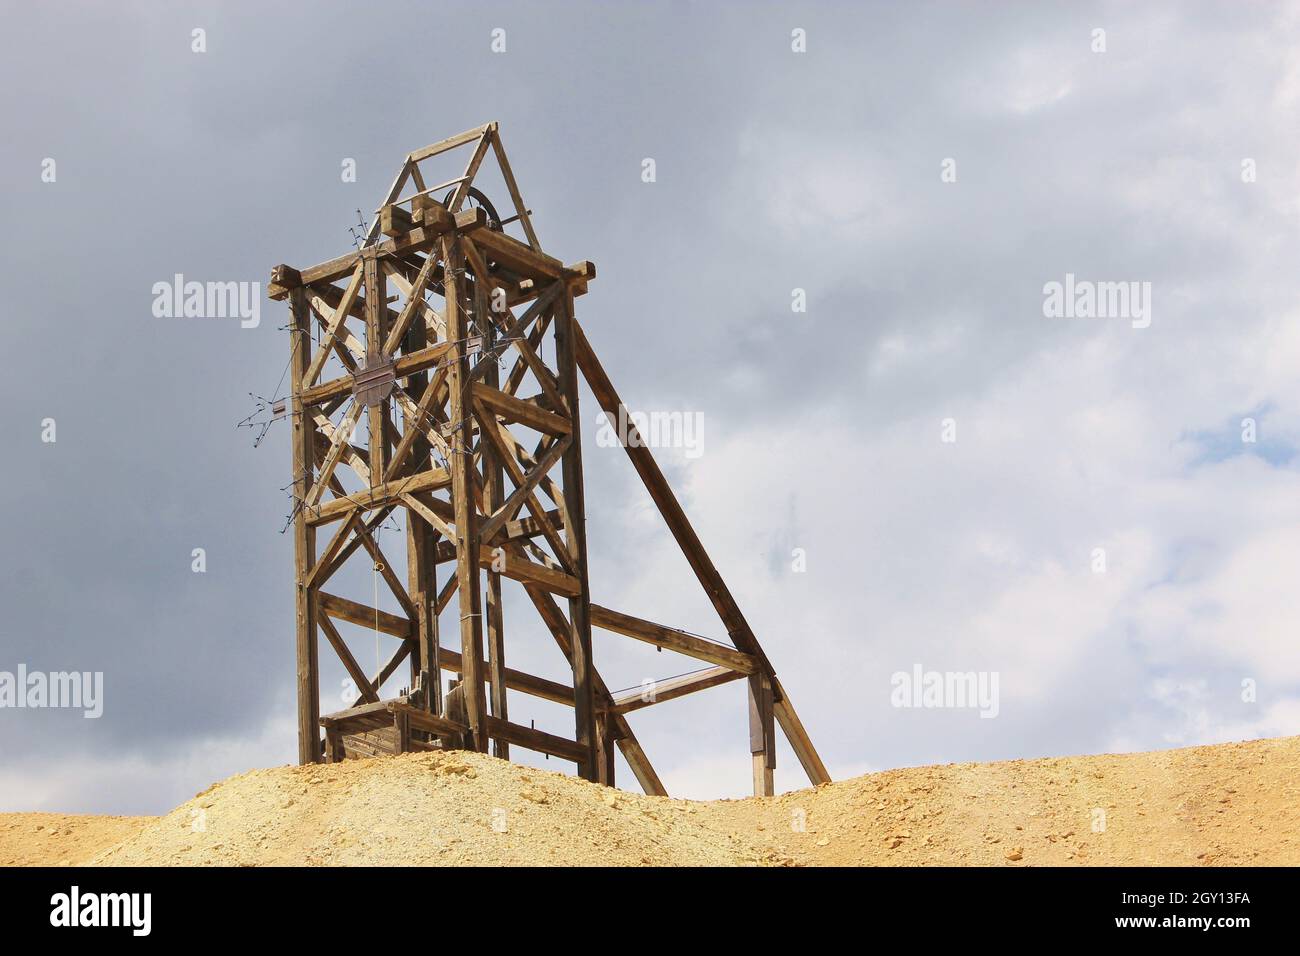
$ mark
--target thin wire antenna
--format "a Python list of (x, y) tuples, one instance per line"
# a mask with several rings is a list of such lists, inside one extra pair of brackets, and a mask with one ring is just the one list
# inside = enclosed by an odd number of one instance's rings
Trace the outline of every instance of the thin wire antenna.
[(362, 212), (359, 208), (356, 211), (358, 218), (358, 225), (349, 227), (349, 233), (356, 249), (360, 250), (367, 239), (370, 228)]
[[(258, 429), (253, 444), (254, 449), (259, 446), (275, 420), (290, 415), (286, 398), (280, 394), (281, 389), (301, 343), (300, 339), (295, 335), (290, 356), (272, 393), (274, 398), (267, 398), (248, 392), (255, 408), (252, 413), (236, 424), (237, 429), (244, 427)], [(289, 331), (294, 334), (297, 330), (287, 324), (279, 327), (279, 331)], [(260, 420), (259, 416), (268, 413), (269, 417)]]

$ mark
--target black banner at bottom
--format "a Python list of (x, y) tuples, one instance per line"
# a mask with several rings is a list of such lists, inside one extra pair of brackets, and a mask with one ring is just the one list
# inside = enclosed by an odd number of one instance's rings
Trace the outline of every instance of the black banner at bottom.
[(653, 920), (655, 937), (671, 931), (664, 921), (715, 924), (721, 938), (811, 924), (819, 937), (829, 929), (860, 934), (902, 926), (923, 927), (926, 941), (999, 937), (1031, 943), (1037, 930), (1056, 931), (1056, 941), (1105, 936), (1186, 940), (1193, 935), (1225, 945), (1256, 929), (1283, 930), (1292, 922), (1287, 908), (1295, 875), (1285, 869), (760, 869), (735, 871), (528, 869), (464, 870), (410, 869), (121, 869), (36, 868), (0, 870), (0, 919), (10, 933), (174, 940), (184, 939), (261, 941), (282, 931), (301, 943), (391, 939), (425, 920), (457, 926), (456, 934), (493, 942), (517, 932), (535, 939), (545, 924), (594, 920), (635, 940), (639, 927)]

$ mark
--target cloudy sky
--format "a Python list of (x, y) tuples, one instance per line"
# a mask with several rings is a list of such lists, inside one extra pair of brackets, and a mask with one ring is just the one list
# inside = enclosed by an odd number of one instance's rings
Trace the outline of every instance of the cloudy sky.
[[(285, 305), (263, 301), (260, 320), (156, 318), (151, 288), (173, 278), (264, 283), (274, 263), (312, 264), (352, 248), (348, 228), (378, 203), (407, 151), (496, 119), (544, 247), (563, 260), (593, 259), (600, 272), (578, 314), (610, 374), (633, 409), (702, 415), (702, 453), (656, 452), (835, 777), (924, 763), (1163, 748), (1300, 732), (1300, 602), (1291, 576), (1300, 545), (1300, 345), (1296, 269), (1300, 204), (1300, 6), (1293, 4), (724, 4), (180, 3), (6, 5), (0, 45), (0, 204), (5, 220), (0, 499), (0, 669), (103, 671), (105, 713), (0, 709), (0, 809), (159, 813), (230, 773), (295, 759), (292, 537), (283, 534), (290, 453), (283, 422), (253, 447), (250, 395), (272, 396), (288, 355)], [(590, 394), (583, 411), (593, 595), (597, 602), (717, 638), (723, 632), (619, 448), (599, 448)], [(743, 795), (750, 784), (743, 683), (635, 714), (632, 724), (673, 794)], [(891, 675), (915, 669), (998, 674), (998, 713), (893, 706)], [(1044, 287), (1067, 279), (1149, 288), (1149, 319), (1046, 316)], [(691, 669), (690, 662), (598, 633), (596, 663), (614, 689)], [(510, 664), (561, 679), (566, 667), (529, 608), (507, 603)], [(512, 717), (571, 734), (567, 713), (512, 698)], [(797, 762), (781, 750), (778, 787), (803, 785)], [(332, 709), (342, 669), (325, 666), (325, 709)], [(351, 634), (362, 662), (374, 660), (371, 636)]]

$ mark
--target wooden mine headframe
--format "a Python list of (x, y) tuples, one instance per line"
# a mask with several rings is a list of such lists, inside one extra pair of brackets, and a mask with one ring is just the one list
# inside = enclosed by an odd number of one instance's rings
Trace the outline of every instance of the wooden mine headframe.
[[(776, 724), (781, 727), (812, 783), (830, 779), (765, 654), (648, 450), (631, 425), (623, 447), (721, 618), (730, 643), (714, 641), (595, 605), (589, 596), (578, 381), (581, 374), (609, 419), (618, 421), (622, 402), (575, 317), (574, 304), (596, 274), (590, 261), (567, 265), (543, 252), (506, 158), (495, 122), (409, 153), (359, 249), (308, 269), (275, 266), (267, 293), (289, 302), (292, 329), (291, 394), (287, 410), (292, 426), (299, 757), (301, 764), (379, 751), (463, 747), (508, 757), (511, 745), (573, 761), (584, 778), (614, 785), (614, 747), (620, 750), (647, 794), (666, 792), (626, 718), (630, 711), (738, 679), (748, 680), (755, 793), (772, 794)], [(698, 659), (710, 666), (643, 692), (612, 696), (591, 659), (593, 626)], [(514, 670), (506, 665), (502, 595), (507, 580), (519, 584), (572, 667), (572, 686)], [(387, 612), (326, 590), (336, 570), (364, 550), (403, 613)], [(572, 706), (576, 730), (572, 740), (509, 720), (506, 689)], [(317, 633), (328, 641), (359, 690), (353, 707), (321, 717)], [(342, 620), (400, 638), (397, 652), (373, 679), (364, 672), (335, 624)], [(473, 183), (492, 152), (514, 210), (504, 222)], [(379, 547), (375, 530), (396, 510), (405, 512), (405, 576)], [(421, 163), (464, 146), (470, 154), (462, 176), (428, 186)], [(380, 690), (406, 659), (411, 683), (404, 694), (382, 701)], [(452, 604), (459, 649), (442, 646), (438, 620)], [(453, 690), (443, 693), (441, 670), (461, 675)], [(438, 566), (453, 567), (439, 586)], [(355, 437), (364, 418), (366, 441)]]

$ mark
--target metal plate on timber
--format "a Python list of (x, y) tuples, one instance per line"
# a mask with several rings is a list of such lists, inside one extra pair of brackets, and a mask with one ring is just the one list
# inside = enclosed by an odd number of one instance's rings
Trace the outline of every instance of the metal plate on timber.
[(386, 401), (393, 389), (395, 382), (395, 366), (392, 359), (384, 359), (378, 356), (367, 355), (364, 366), (353, 375), (353, 395), (358, 402), (367, 407)]

